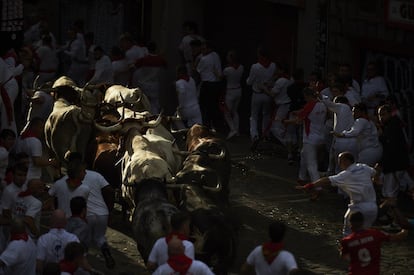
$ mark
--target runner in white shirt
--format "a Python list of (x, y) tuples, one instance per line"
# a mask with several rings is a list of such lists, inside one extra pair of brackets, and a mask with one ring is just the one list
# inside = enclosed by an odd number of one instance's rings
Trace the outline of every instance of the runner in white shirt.
[(338, 70), (338, 76), (340, 80), (347, 79), (351, 79), (351, 86), (359, 95), (361, 92), (360, 86), (359, 84), (356, 80), (352, 78), (352, 73), (350, 64), (344, 63), (343, 63), (339, 65)]
[(262, 117), (262, 129), (266, 129), (267, 126), (270, 120), (272, 99), (268, 94), (264, 93), (264, 87), (270, 87), (273, 83), (272, 79), (276, 69), (275, 63), (271, 62), (265, 49), (260, 47), (257, 51), (258, 62), (251, 66), (248, 78), (246, 80), (247, 85), (253, 86), (252, 87), (253, 92), (251, 100), (250, 129), (250, 137), (253, 143), (251, 149), (255, 149), (259, 140), (260, 135), (258, 131), (259, 117), (261, 113)]
[(254, 269), (257, 275), (287, 275), (292, 273), (289, 273), (298, 269), (298, 267), (295, 258), (291, 253), (283, 249), (283, 240), (286, 229), (286, 226), (280, 222), (274, 222), (269, 224), (268, 231), (270, 241), (258, 246), (250, 252), (241, 270), (241, 274), (250, 274), (248, 272)]
[(291, 100), (287, 93), (287, 89), (293, 82), (287, 74), (287, 66), (283, 64), (278, 64), (277, 70), (277, 74), (278, 78), (274, 84), (273, 88), (271, 89), (270, 94), (273, 98), (275, 104), (276, 112), (272, 125), (270, 130), (274, 137), (278, 139), (283, 145), (286, 145), (285, 137), (286, 133), (286, 128), (283, 124), (282, 121), (288, 118), (289, 109)]
[(34, 179), (42, 179), (42, 167), (51, 166), (58, 167), (58, 161), (54, 159), (50, 159), (43, 155), (43, 150), (42, 144), (40, 138), (43, 134), (44, 126), (44, 120), (40, 118), (36, 117), (30, 121), (28, 127), (22, 133), (18, 140), (16, 148), (16, 153), (22, 152), (26, 153), (29, 157), (29, 170), (27, 176), (27, 180)]
[[(92, 240), (101, 251), (105, 259), (107, 267), (111, 269), (115, 266), (115, 262), (112, 256), (105, 236), (108, 223), (109, 212), (113, 207), (114, 190), (105, 179), (102, 175), (97, 172), (90, 170), (85, 170), (86, 173), (82, 181), (82, 185), (77, 188), (86, 187), (90, 191), (87, 197), (82, 196), (87, 199), (87, 214), (86, 218), (90, 229)], [(72, 153), (67, 156), (68, 163), (68, 167), (77, 166), (78, 163), (82, 163), (82, 155), (78, 153)], [(70, 200), (69, 202), (69, 208), (70, 206)]]
[(13, 72), (8, 65), (0, 55), (0, 87), (1, 95), (0, 99), (1, 103), (0, 105), (1, 121), (0, 120), (1, 129), (5, 129), (7, 128), (13, 130), (17, 135), (17, 131), (14, 114), (14, 102), (17, 97), (19, 89), (18, 84), (14, 76)]
[(184, 274), (191, 275), (189, 274), (206, 275), (212, 275), (214, 274), (207, 265), (200, 261), (189, 258), (184, 253), (185, 248), (182, 241), (175, 237), (170, 240), (168, 244), (168, 253), (169, 257), (167, 262), (158, 267), (153, 274), (155, 275), (174, 274)]
[(112, 67), (113, 71), (114, 83), (116, 85), (120, 85), (127, 86), (129, 82), (130, 74), (128, 62), (123, 53), (119, 47), (113, 47), (111, 51)]
[(16, 141), (16, 135), (12, 130), (8, 129), (3, 129), (0, 133), (0, 191), (0, 195), (5, 186), (5, 184), (3, 181), (5, 177), (9, 162), (9, 152), (10, 150), (14, 145)]
[(148, 257), (147, 264), (147, 268), (151, 271), (155, 270), (158, 267), (166, 263), (168, 259), (168, 244), (173, 238), (177, 238), (181, 240), (184, 247), (184, 253), (188, 258), (194, 259), (195, 257), (194, 244), (187, 240), (190, 232), (190, 217), (188, 214), (181, 212), (177, 212), (171, 216), (171, 231), (168, 235), (157, 240), (154, 245)]
[(52, 111), (53, 110), (54, 100), (51, 94), (47, 92), (40, 90), (38, 90), (29, 98), (30, 104), (26, 120), (26, 126), (23, 128), (26, 129), (31, 120), (37, 117), (43, 119), (45, 122)]
[(36, 252), (37, 254), (36, 246), (32, 239), (28, 235), (25, 230), (25, 223), (21, 220), (13, 220), (11, 227), (11, 236), (10, 241), (7, 247), (0, 256), (0, 264), (1, 274), (10, 275), (36, 275)]
[(86, 83), (86, 78), (89, 68), (89, 64), (86, 55), (86, 49), (85, 42), (83, 34), (79, 32), (75, 27), (68, 32), (70, 36), (70, 41), (67, 46), (67, 50), (63, 52), (68, 55), (71, 59), (71, 63), (68, 71), (67, 76), (74, 80), (77, 85), (82, 86)]
[(99, 46), (98, 46), (94, 48), (94, 57), (96, 61), (94, 70), (94, 74), (90, 80), (89, 81), (90, 84), (113, 84), (113, 76), (112, 63), (110, 59), (107, 55), (104, 54), (103, 49)]
[(230, 139), (235, 136), (239, 134), (239, 116), (238, 109), (242, 94), (241, 83), (241, 79), (243, 75), (244, 71), (244, 66), (239, 63), (237, 55), (235, 51), (229, 51), (227, 55), (227, 60), (228, 64), (223, 71), (223, 75), (226, 81), (225, 104), (227, 109), (225, 113), (224, 112), (224, 117), (229, 127), (230, 131), (226, 139)]
[(219, 55), (214, 51), (210, 41), (204, 41), (202, 48), (202, 56), (196, 67), (197, 72), (200, 74), (201, 81), (199, 103), (203, 121), (203, 124), (211, 128), (217, 127), (221, 121), (219, 106), (219, 96), (221, 88), (220, 79), (222, 75), (221, 61)]
[(50, 222), (50, 228), (49, 232), (39, 237), (37, 244), (37, 260), (36, 269), (41, 275), (44, 265), (47, 263), (59, 263), (63, 259), (64, 255), (64, 250), (67, 244), (71, 242), (80, 242), (76, 235), (69, 233), (64, 229), (67, 222), (64, 211), (60, 209), (56, 209), (52, 214)]
[(184, 35), (178, 47), (180, 54), (181, 54), (182, 62), (186, 67), (188, 72), (191, 74), (193, 65), (195, 60), (194, 59), (194, 54), (193, 50), (191, 46), (191, 41), (195, 40), (199, 40), (203, 43), (206, 40), (198, 34), (198, 28), (196, 23), (191, 21), (188, 21), (183, 23), (183, 29)]
[[(333, 131), (338, 133), (347, 130), (351, 129), (354, 123), (354, 119), (353, 117), (351, 108), (348, 104), (347, 98), (343, 96), (337, 96), (334, 98), (334, 102), (325, 97), (322, 98), (321, 102), (325, 104), (328, 109), (334, 114), (333, 127)], [(356, 138), (343, 138), (334, 136), (331, 147), (330, 154), (330, 158), (333, 162), (328, 169), (329, 174), (339, 173), (339, 167), (337, 161), (339, 153), (346, 151), (350, 152), (354, 155), (357, 155), (357, 149)]]
[(64, 210), (66, 217), (70, 217), (72, 214), (70, 208), (70, 200), (74, 197), (81, 196), (88, 200), (89, 193), (91, 192), (90, 187), (83, 183), (86, 174), (85, 165), (80, 161), (75, 162), (68, 166), (67, 171), (67, 176), (65, 176), (54, 183), (49, 191), (49, 195), (57, 198), (58, 208)]
[(377, 65), (373, 62), (369, 62), (367, 66), (366, 77), (362, 85), (361, 92), (362, 101), (367, 105), (368, 110), (368, 114), (371, 116), (376, 115), (375, 110), (381, 103), (383, 101), (389, 96), (389, 91), (385, 80), (383, 76), (378, 75)]
[(40, 234), (40, 222), (42, 206), (42, 202), (37, 198), (44, 192), (45, 188), (45, 184), (41, 180), (37, 179), (33, 179), (27, 182), (27, 190), (19, 193), (15, 201), (14, 205), (12, 209), (12, 215), (13, 219), (18, 218), (23, 219), (26, 225), (27, 231), (32, 239), (36, 240)]
[(178, 101), (177, 112), (180, 117), (185, 124), (180, 126), (179, 128), (189, 128), (195, 124), (202, 124), (202, 118), (199, 104), (197, 94), (197, 90), (195, 82), (193, 78), (189, 76), (186, 68), (183, 64), (177, 67), (177, 76), (178, 80), (175, 82), (175, 86), (177, 94)]
[(315, 92), (307, 87), (304, 91), (304, 97), (306, 102), (307, 102), (303, 109), (298, 113), (298, 117), (296, 119), (286, 120), (285, 123), (294, 123), (303, 122), (303, 143), (301, 152), (299, 176), (299, 181), (306, 181), (310, 177), (311, 181), (315, 181), (320, 178), (318, 170), (317, 152), (319, 146), (324, 146), (325, 142), (325, 122), (327, 110), (324, 104), (318, 101)]
[(132, 36), (128, 33), (124, 33), (126, 34), (121, 35), (119, 43), (120, 43), (120, 48), (124, 51), (125, 55), (126, 60), (127, 58), (128, 65), (133, 65), (139, 59), (147, 55), (148, 54), (148, 50), (147, 48), (143, 46), (135, 45)]
[(336, 186), (345, 192), (350, 197), (350, 203), (344, 217), (344, 225), (343, 232), (344, 236), (349, 235), (351, 232), (349, 221), (349, 217), (351, 213), (360, 212), (364, 215), (364, 228), (370, 228), (377, 218), (378, 207), (377, 207), (375, 190), (373, 185), (373, 181), (378, 175), (377, 171), (373, 168), (367, 165), (359, 163), (356, 163), (352, 154), (348, 152), (344, 152), (339, 155), (338, 160), (339, 166), (343, 171), (336, 175), (322, 178), (312, 183), (296, 187), (299, 189), (309, 190), (315, 187), (318, 187), (329, 184)]
[(56, 52), (52, 44), (52, 40), (50, 36), (44, 36), (42, 39), (42, 43), (36, 51), (36, 56), (38, 59), (38, 72), (39, 78), (37, 82), (39, 86), (46, 82), (51, 81), (55, 79), (59, 63)]
[(342, 131), (338, 133), (334, 133), (335, 136), (345, 138), (357, 138), (358, 155), (357, 162), (362, 163), (369, 165), (373, 167), (380, 160), (382, 156), (382, 147), (380, 143), (376, 126), (368, 117), (367, 108), (364, 103), (359, 103), (353, 107), (353, 113), (355, 121), (351, 129)]

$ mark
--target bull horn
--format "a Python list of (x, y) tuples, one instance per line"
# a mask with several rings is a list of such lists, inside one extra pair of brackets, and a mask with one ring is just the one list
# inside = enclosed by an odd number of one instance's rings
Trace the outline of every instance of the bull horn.
[(95, 121), (94, 120), (94, 124), (96, 128), (97, 129), (103, 132), (113, 132), (118, 131), (122, 129), (122, 124), (123, 123), (119, 122), (113, 125), (109, 126), (103, 126), (98, 123)]
[(87, 82), (82, 89), (83, 90), (85, 90), (90, 84), (90, 82)]
[(38, 90), (40, 87), (38, 85), (38, 81), (40, 77), (40, 75), (37, 75), (35, 79), (34, 78), (33, 87), (34, 90)]
[(143, 123), (143, 127), (146, 127), (155, 128), (161, 123), (162, 119), (162, 114), (160, 113), (155, 122), (153, 122)]
[(208, 154), (208, 157), (215, 160), (219, 160), (224, 159), (226, 154), (225, 155), (225, 151), (224, 149), (219, 153), (221, 154)]
[(186, 187), (188, 185), (184, 184), (180, 184), (168, 183), (167, 185), (166, 183), (166, 188), (169, 189), (182, 189)]
[(215, 192), (220, 192), (222, 190), (222, 186), (221, 181), (218, 177), (218, 181), (216, 186), (215, 187), (211, 187), (203, 185), (202, 184), (202, 188), (208, 191)]
[(177, 129), (179, 130), (170, 129), (170, 132), (173, 133), (181, 134), (182, 133), (186, 133), (190, 130), (187, 128), (183, 128), (185, 129)]

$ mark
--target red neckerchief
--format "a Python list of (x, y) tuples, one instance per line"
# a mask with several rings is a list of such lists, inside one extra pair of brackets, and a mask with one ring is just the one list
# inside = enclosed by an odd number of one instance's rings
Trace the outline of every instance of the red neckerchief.
[(185, 275), (190, 267), (193, 261), (192, 259), (183, 254), (179, 254), (181, 255), (174, 255), (170, 256), (167, 262), (170, 267), (175, 271), (180, 273), (180, 275)]
[(303, 119), (304, 119), (305, 127), (305, 132), (308, 137), (310, 130), (310, 124), (311, 122), (308, 117), (311, 112), (318, 101), (317, 100), (313, 100), (306, 103), (303, 109), (299, 114), (299, 117)]
[(18, 197), (25, 197), (29, 196), (33, 194), (31, 191), (31, 190), (28, 189), (28, 190), (23, 191), (18, 194)]
[(267, 68), (270, 66), (271, 62), (269, 59), (263, 57), (259, 57), (258, 62), (259, 63), (264, 67)]
[(36, 137), (37, 139), (37, 135), (32, 131), (28, 129), (29, 130), (24, 131), (21, 135), (21, 139), (27, 139), (25, 138)]
[(69, 181), (69, 179), (67, 179), (66, 182), (69, 188), (71, 189), (75, 189), (81, 185), (82, 181), (83, 180), (77, 179), (76, 179)]
[(179, 80), (182, 79), (188, 82), (190, 79), (189, 75), (185, 74), (183, 74), (179, 76)]
[(59, 264), (60, 270), (62, 272), (67, 272), (71, 274), (75, 274), (73, 273), (78, 269), (78, 265), (73, 262), (68, 261), (63, 259), (64, 260), (61, 260)]
[(167, 244), (168, 244), (170, 240), (174, 237), (176, 237), (181, 240), (184, 241), (184, 240), (188, 240), (188, 237), (185, 235), (179, 232), (176, 232), (174, 231), (170, 233), (165, 237)]
[(287, 74), (283, 74), (282, 73), (281, 78), (284, 78), (288, 80), (290, 79), (290, 76)]
[(20, 233), (18, 234), (11, 234), (10, 239), (10, 241), (21, 240), (27, 241), (28, 239), (28, 234), (26, 233)]
[(284, 246), (282, 242), (275, 243), (271, 242), (267, 242), (262, 245), (262, 252), (264, 257), (269, 265), (270, 265), (279, 254), (283, 247)]
[(9, 79), (0, 85), (0, 91), (2, 100), (5, 107), (7, 117), (9, 126), (13, 121), (13, 112), (12, 103), (6, 89), (4, 87), (6, 83), (10, 81), (13, 77), (12, 75)]

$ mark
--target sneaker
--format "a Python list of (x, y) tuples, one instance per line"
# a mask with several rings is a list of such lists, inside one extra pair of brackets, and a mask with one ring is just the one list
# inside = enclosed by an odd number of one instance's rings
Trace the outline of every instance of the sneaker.
[(227, 137), (226, 136), (226, 140), (228, 140), (236, 136), (237, 134), (237, 132), (235, 131), (230, 131)]

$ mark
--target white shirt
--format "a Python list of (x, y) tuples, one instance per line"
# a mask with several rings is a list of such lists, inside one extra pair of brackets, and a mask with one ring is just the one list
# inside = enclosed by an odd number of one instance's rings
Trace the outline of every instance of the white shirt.
[(90, 190), (87, 201), (87, 216), (96, 215), (108, 215), (109, 213), (107, 206), (102, 195), (101, 189), (109, 185), (109, 184), (104, 177), (100, 174), (94, 171), (90, 170), (86, 170), (86, 174), (82, 184), (83, 185), (87, 186)]
[(8, 64), (4, 61), (4, 59), (0, 57), (0, 83), (4, 84), (7, 81), (12, 77), (13, 77), (13, 73), (9, 68)]
[(37, 259), (45, 262), (46, 263), (57, 263), (64, 258), (64, 250), (67, 244), (71, 242), (80, 242), (77, 236), (63, 229), (59, 229), (53, 228), (48, 231), (49, 232), (40, 236), (37, 242)]
[(40, 98), (41, 102), (37, 103), (33, 103), (33, 102), (30, 103), (30, 107), (28, 112), (27, 121), (29, 121), (33, 118), (38, 117), (43, 119), (46, 121), (53, 109), (54, 100), (52, 96), (50, 94), (43, 91), (36, 91), (33, 96), (32, 98)]
[(221, 64), (220, 58), (216, 52), (212, 51), (212, 52), (202, 56), (197, 66), (197, 71), (200, 75), (201, 81), (211, 82), (215, 82), (219, 81), (219, 77), (216, 74), (220, 75), (222, 73)]
[(186, 62), (192, 62), (193, 59), (192, 50), (190, 43), (191, 41), (195, 40), (199, 40), (202, 42), (206, 41), (204, 39), (204, 38), (198, 35), (194, 34), (188, 34), (183, 37), (181, 42), (178, 48), (183, 54), (184, 58)]
[(194, 79), (190, 77), (189, 81), (183, 80), (185, 79), (180, 79), (176, 81), (176, 89), (178, 97), (178, 108), (181, 109), (190, 108), (194, 106), (198, 106), (199, 104), (197, 94), (197, 90), (196, 85)]
[(276, 68), (276, 67), (275, 63), (271, 62), (269, 66), (267, 68), (260, 64), (261, 63), (256, 63), (252, 65), (248, 77), (246, 80), (247, 85), (252, 85), (252, 89), (257, 93), (261, 93), (262, 91), (261, 89), (263, 85), (269, 85), (275, 72)]
[(11, 275), (36, 275), (36, 252), (37, 254), (36, 245), (30, 237), (27, 241), (21, 240), (15, 240), (10, 242), (7, 247), (0, 256), (0, 260), (5, 263), (4, 273), (0, 274)]
[[(167, 262), (168, 258), (168, 247), (165, 236), (157, 240), (153, 246), (153, 247), (148, 257), (148, 262), (156, 263), (159, 267), (160, 266)], [(192, 259), (195, 259), (194, 245), (190, 241), (184, 240), (182, 242), (185, 248), (184, 254), (188, 257)]]
[[(34, 222), (34, 223), (39, 230), (40, 230), (40, 222), (42, 206), (42, 202), (30, 194), (29, 196), (21, 197), (17, 196), (14, 205), (12, 209), (12, 217), (14, 218), (16, 217), (23, 218), (26, 216), (33, 218)], [(28, 233), (30, 233), (29, 230)]]
[(54, 183), (49, 191), (49, 195), (57, 197), (58, 204), (58, 208), (63, 210), (68, 218), (72, 215), (70, 208), (70, 200), (74, 197), (79, 196), (83, 197), (87, 200), (90, 192), (90, 188), (86, 185), (82, 183), (81, 185), (76, 188), (72, 190), (68, 187), (66, 180), (69, 177), (65, 176)]
[(344, 95), (348, 100), (350, 106), (352, 106), (352, 107), (361, 102), (361, 99), (359, 95), (356, 90), (354, 90), (351, 86), (346, 92)]
[(125, 51), (125, 57), (128, 63), (128, 65), (134, 64), (138, 59), (143, 57), (147, 55), (148, 54), (148, 50), (146, 47), (142, 47), (135, 45), (132, 46), (132, 47)]
[(72, 62), (79, 63), (83, 63), (87, 64), (86, 49), (86, 47), (83, 35), (81, 33), (77, 33), (75, 38), (70, 44), (69, 49), (64, 52), (71, 57)]
[[(186, 275), (214, 275), (214, 274), (205, 263), (202, 262), (194, 259), (190, 267), (186, 273)], [(174, 271), (168, 264), (169, 263), (165, 263), (157, 268), (153, 274), (154, 275), (179, 275), (180, 273)]]
[(12, 210), (17, 197), (19, 193), (23, 191), (26, 187), (24, 184), (22, 187), (19, 187), (13, 183), (11, 183), (5, 188), (2, 194), (1, 200), (1, 204), (2, 210), (5, 209)]
[(358, 145), (360, 151), (366, 148), (375, 148), (380, 146), (377, 129), (374, 123), (364, 118), (359, 118), (355, 120), (355, 121), (351, 129), (341, 132), (347, 137), (356, 137)]
[(240, 88), (240, 83), (244, 70), (244, 69), (243, 65), (239, 65), (237, 68), (237, 69), (232, 66), (227, 66), (229, 67), (224, 68), (223, 73), (226, 79), (226, 85), (227, 89), (235, 89)]
[(349, 105), (341, 103), (335, 103), (328, 99), (322, 99), (321, 101), (325, 104), (328, 109), (334, 113), (333, 130), (334, 132), (339, 133), (345, 130), (349, 130), (352, 126), (354, 124), (354, 120), (352, 112), (352, 110)]
[(275, 104), (281, 105), (282, 104), (286, 104), (291, 102), (291, 100), (287, 93), (287, 87), (293, 83), (293, 81), (284, 77), (279, 77), (276, 81), (271, 91), (271, 93), (275, 96), (274, 99)]
[(350, 198), (351, 205), (358, 203), (362, 203), (371, 202), (376, 203), (376, 195), (371, 178), (375, 175), (376, 171), (375, 169), (365, 164), (358, 163), (354, 163), (345, 170), (335, 175), (329, 177), (331, 184), (338, 187), (348, 194)]
[(95, 72), (93, 76), (89, 82), (92, 84), (98, 84), (103, 83), (112, 84), (113, 82), (113, 74), (112, 63), (110, 59), (107, 55), (103, 55), (100, 59), (96, 61), (95, 66)]
[(317, 102), (312, 110), (308, 116), (308, 118), (310, 121), (309, 134), (306, 133), (306, 126), (303, 127), (303, 143), (311, 144), (316, 145), (323, 144), (325, 143), (326, 129), (325, 125), (326, 115), (326, 108), (324, 104), (320, 102)]
[(33, 158), (34, 157), (42, 157), (43, 152), (42, 151), (42, 146), (41, 142), (38, 138), (34, 137), (28, 137), (23, 139), (20, 137), (17, 144), (18, 145), (17, 152), (25, 152), (29, 157), (29, 167), (27, 175), (27, 180), (34, 179), (40, 179), (42, 175), (42, 168), (39, 166), (34, 165)]
[(280, 275), (289, 274), (291, 270), (298, 268), (294, 257), (289, 251), (282, 250), (269, 266), (268, 262), (264, 258), (262, 250), (262, 246), (260, 245), (255, 248), (247, 257), (246, 263), (255, 267), (256, 275)]
[(56, 71), (58, 66), (58, 59), (55, 50), (48, 46), (45, 45), (41, 45), (36, 51), (37, 56), (38, 56), (40, 61), (39, 66), (39, 72), (42, 73), (51, 73)]
[(354, 79), (352, 81), (352, 87), (359, 95), (361, 92), (361, 91), (359, 83)]
[(124, 57), (123, 59), (112, 61), (112, 65), (114, 81), (114, 84), (126, 86), (129, 82), (130, 74), (129, 68), (127, 60)]
[(367, 79), (363, 81), (361, 92), (363, 102), (370, 108), (374, 108), (378, 106), (379, 104), (379, 100), (377, 99), (367, 99), (369, 98), (376, 95), (382, 95), (385, 99), (389, 94), (389, 93), (385, 80), (382, 76), (377, 76), (370, 79)]

